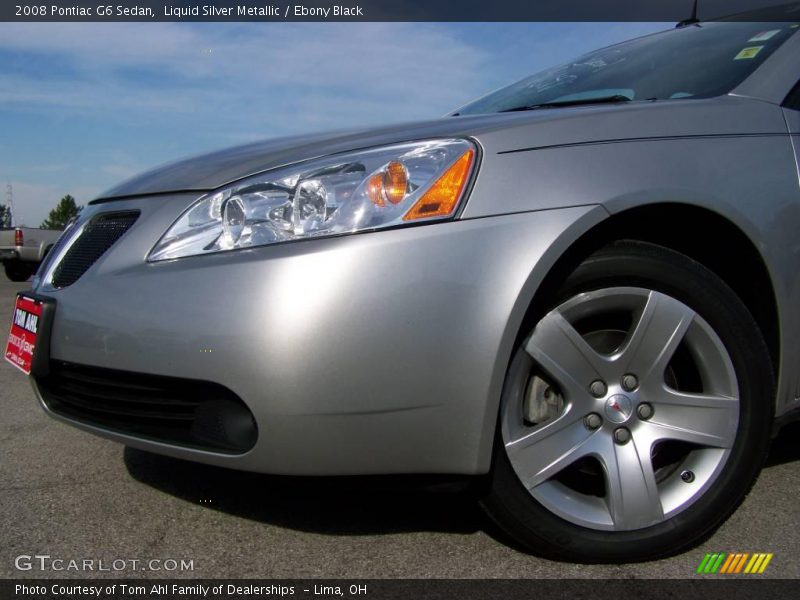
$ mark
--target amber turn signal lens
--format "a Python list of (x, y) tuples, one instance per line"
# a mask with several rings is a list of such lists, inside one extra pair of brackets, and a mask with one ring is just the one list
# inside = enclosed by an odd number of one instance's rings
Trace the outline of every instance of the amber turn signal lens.
[(383, 175), (384, 197), (393, 204), (397, 204), (402, 201), (406, 194), (408, 189), (408, 174), (404, 165), (399, 162), (394, 161), (389, 163)]
[(405, 215), (402, 220), (406, 221), (450, 215), (454, 211), (468, 178), (474, 158), (474, 150), (468, 150), (432, 185)]
[(371, 202), (380, 207), (386, 206), (385, 205), (383, 194), (383, 177), (381, 173), (371, 176), (367, 183), (367, 194)]
[(386, 167), (383, 172), (372, 176), (367, 183), (367, 195), (374, 204), (381, 207), (385, 206), (387, 200), (393, 204), (399, 204), (405, 197), (408, 190), (408, 173), (405, 167), (402, 163), (395, 161), (391, 161)]

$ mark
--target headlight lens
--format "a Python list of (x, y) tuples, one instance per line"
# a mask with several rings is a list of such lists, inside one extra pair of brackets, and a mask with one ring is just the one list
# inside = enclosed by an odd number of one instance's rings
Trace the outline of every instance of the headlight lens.
[(150, 262), (277, 243), (286, 241), (334, 235), (451, 218), (455, 214), (476, 161), (476, 148), (467, 140), (448, 139), (402, 144), (328, 157), (260, 174), (204, 196), (183, 213), (164, 235), (149, 255)]

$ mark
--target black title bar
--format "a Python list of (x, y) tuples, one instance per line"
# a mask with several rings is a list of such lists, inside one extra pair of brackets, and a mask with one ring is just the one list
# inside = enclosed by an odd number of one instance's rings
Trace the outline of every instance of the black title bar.
[[(191, 21), (288, 21), (437, 22), (568, 21), (606, 22), (633, 21), (677, 22), (693, 17), (694, 0), (349, 0), (288, 2), (284, 0), (137, 0), (122, 2), (118, 0), (14, 0), (1, 2), (0, 21), (12, 22), (127, 21), (138, 22)], [(699, 0), (697, 15), (701, 20), (716, 19), (755, 10), (771, 9), (744, 18), (753, 21), (800, 21), (800, 3), (777, 0)]]

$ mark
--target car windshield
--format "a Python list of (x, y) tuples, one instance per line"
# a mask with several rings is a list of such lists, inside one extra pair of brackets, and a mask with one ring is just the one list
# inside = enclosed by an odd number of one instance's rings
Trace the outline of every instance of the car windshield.
[(625, 42), (592, 52), (566, 64), (543, 71), (481, 98), (457, 110), (454, 115), (500, 112), (560, 103), (573, 104), (594, 99), (625, 100), (660, 100), (686, 98), (706, 98), (728, 93), (740, 83), (800, 27), (797, 23), (710, 22), (685, 26)]

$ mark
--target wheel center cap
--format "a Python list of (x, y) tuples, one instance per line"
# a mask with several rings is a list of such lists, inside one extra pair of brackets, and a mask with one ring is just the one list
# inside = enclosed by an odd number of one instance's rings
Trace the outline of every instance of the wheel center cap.
[(624, 395), (619, 394), (609, 397), (606, 401), (604, 411), (607, 419), (614, 423), (622, 423), (626, 421), (631, 417), (633, 410), (633, 405), (630, 399)]

